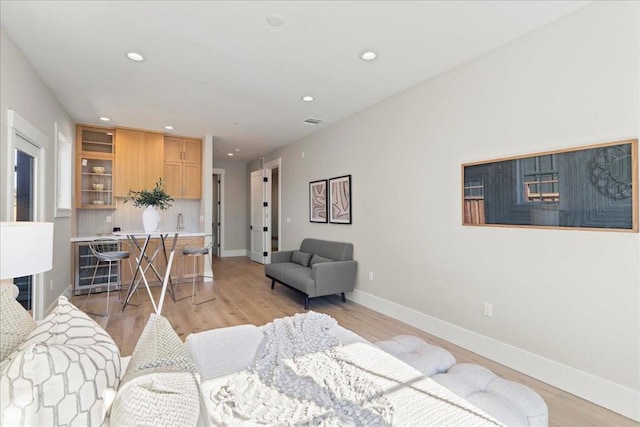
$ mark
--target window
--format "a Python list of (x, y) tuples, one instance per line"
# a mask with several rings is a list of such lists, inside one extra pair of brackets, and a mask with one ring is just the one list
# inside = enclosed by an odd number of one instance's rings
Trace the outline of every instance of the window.
[(520, 159), (520, 167), (522, 172), (523, 188), (523, 202), (557, 202), (560, 200), (559, 187), (559, 176), (556, 156), (553, 154), (531, 157)]
[(473, 200), (484, 199), (484, 186), (482, 180), (473, 180), (464, 183), (464, 196), (465, 200)]

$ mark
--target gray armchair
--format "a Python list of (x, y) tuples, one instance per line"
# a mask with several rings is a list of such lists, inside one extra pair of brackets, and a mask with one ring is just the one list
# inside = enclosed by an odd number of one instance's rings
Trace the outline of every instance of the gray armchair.
[(277, 282), (306, 294), (305, 309), (308, 309), (309, 299), (334, 294), (341, 294), (342, 300), (346, 301), (345, 292), (354, 290), (357, 267), (357, 262), (353, 260), (353, 245), (349, 243), (337, 242), (306, 238), (302, 242), (299, 250), (282, 251), (273, 253), (271, 257), (271, 264), (265, 265), (265, 275), (272, 280), (272, 290)]

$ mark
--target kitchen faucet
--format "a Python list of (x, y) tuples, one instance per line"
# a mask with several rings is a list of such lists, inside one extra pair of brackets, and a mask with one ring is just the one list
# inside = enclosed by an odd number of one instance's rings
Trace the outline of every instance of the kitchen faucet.
[(177, 223), (177, 230), (179, 231), (183, 231), (184, 229), (183, 217), (182, 213), (180, 213), (178, 214)]

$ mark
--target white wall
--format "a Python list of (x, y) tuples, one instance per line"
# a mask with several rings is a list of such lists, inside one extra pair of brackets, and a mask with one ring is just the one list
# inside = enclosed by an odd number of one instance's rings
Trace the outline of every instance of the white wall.
[[(627, 233), (504, 228), (462, 227), (461, 222), (461, 163), (633, 138), (640, 134), (639, 6), (637, 2), (593, 3), (577, 12), (361, 112), (337, 124), (268, 155), (264, 161), (282, 157), (282, 203), (283, 231), (283, 249), (296, 248), (304, 236), (353, 242), (359, 266), (356, 290), (351, 298), (636, 419), (640, 419), (640, 235)], [(308, 182), (352, 173), (353, 225), (310, 224), (308, 220)], [(482, 316), (483, 301), (493, 303), (494, 318)], [(375, 282), (367, 281), (367, 271), (375, 272)], [(250, 163), (249, 171), (257, 168), (257, 162)], [(544, 271), (530, 266), (544, 266)]]
[[(7, 110), (14, 110), (42, 133), (48, 137), (49, 148), (46, 152), (45, 220), (54, 222), (54, 246), (53, 269), (45, 274), (44, 305), (45, 309), (55, 302), (56, 298), (64, 292), (71, 283), (70, 271), (71, 255), (69, 238), (71, 234), (71, 218), (54, 218), (54, 192), (55, 140), (54, 123), (58, 124), (58, 129), (71, 140), (75, 140), (75, 128), (73, 122), (52, 93), (4, 30), (0, 28), (0, 151), (2, 158), (0, 165), (0, 180), (4, 183), (0, 195), (0, 216), (3, 221), (7, 220), (6, 213), (10, 200), (4, 186), (10, 176), (5, 157), (8, 145)], [(49, 288), (50, 281), (53, 281), (52, 289)]]

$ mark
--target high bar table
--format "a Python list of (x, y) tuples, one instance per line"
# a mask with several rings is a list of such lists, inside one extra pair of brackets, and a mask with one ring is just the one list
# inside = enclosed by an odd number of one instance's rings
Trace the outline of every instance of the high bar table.
[[(169, 288), (169, 295), (175, 303), (175, 291), (171, 280), (170, 273), (178, 237), (181, 232), (175, 231), (168, 232), (164, 231), (143, 232), (145, 231), (120, 231), (113, 234), (126, 236), (129, 241), (139, 249), (140, 255), (137, 259), (136, 268), (125, 299), (122, 305), (121, 312), (126, 308), (134, 292), (139, 287), (140, 279), (136, 280), (139, 272), (144, 283), (153, 305), (156, 313), (160, 314), (165, 297), (165, 293)], [(145, 273), (150, 267), (156, 276), (163, 284), (159, 304), (156, 305), (151, 293), (150, 288)], [(161, 276), (154, 264), (154, 262), (160, 252), (162, 252), (166, 265), (165, 278)], [(158, 247), (150, 257), (146, 252), (149, 242), (152, 237), (159, 237), (162, 245)], [(173, 234), (173, 238), (171, 244), (171, 249), (168, 256), (166, 242), (169, 234)], [(146, 267), (142, 269), (142, 263), (144, 259), (147, 263)], [(144, 243), (140, 243), (139, 237), (144, 237)]]

